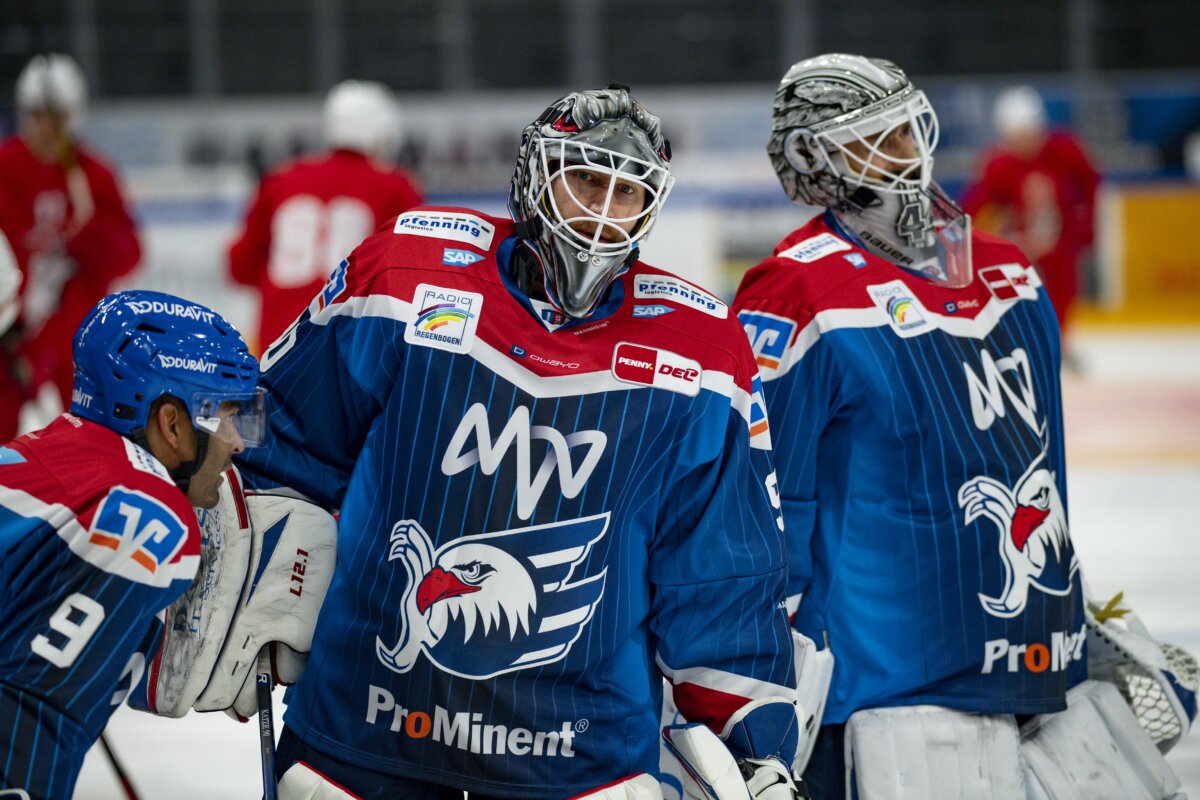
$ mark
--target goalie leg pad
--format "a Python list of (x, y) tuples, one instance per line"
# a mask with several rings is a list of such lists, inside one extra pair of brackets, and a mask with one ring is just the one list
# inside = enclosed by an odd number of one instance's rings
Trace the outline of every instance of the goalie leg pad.
[(822, 720), (835, 661), (832, 652), (827, 645), (823, 650), (819, 650), (815, 642), (797, 631), (793, 630), (794, 654), (797, 679), (797, 700), (796, 711), (799, 724), (799, 737), (795, 760), (792, 765), (793, 770), (800, 774), (809, 761)]
[[(336, 524), (331, 516), (318, 506), (296, 498), (272, 495), (248, 495), (245, 500), (254, 533), (250, 572), (234, 618), (209, 682), (194, 705), (200, 711), (229, 709), (248, 682), (252, 682), (259, 651), (269, 643), (278, 642), (299, 653), (311, 651), (312, 638), (319, 610), (332, 579), (336, 558)], [(237, 708), (239, 715), (250, 716), (254, 710)]]
[(345, 789), (303, 762), (297, 762), (288, 769), (278, 784), (278, 800), (361, 800), (358, 796)]
[(926, 705), (857, 711), (848, 719), (845, 731), (846, 796), (862, 800), (1010, 800), (1024, 795), (1019, 759), (1019, 734), (1012, 716), (970, 714), (941, 707)]
[(1062, 712), (1035, 717), (1022, 727), (1021, 758), (1025, 765), (1027, 797), (1031, 800), (1072, 800), (1088, 798), (1121, 798), (1125, 800), (1177, 800), (1183, 797), (1179, 781), (1151, 740), (1146, 736), (1134, 715), (1113, 684), (1088, 679), (1067, 693), (1068, 709)]

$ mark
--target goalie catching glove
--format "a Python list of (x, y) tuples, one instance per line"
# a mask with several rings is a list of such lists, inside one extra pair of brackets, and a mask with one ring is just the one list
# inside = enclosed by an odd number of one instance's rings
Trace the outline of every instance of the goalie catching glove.
[(306, 501), (286, 496), (244, 493), (237, 469), (228, 469), (220, 490), (220, 501), (214, 509), (198, 511), (202, 540), (201, 565), (190, 589), (166, 611), (164, 637), (140, 685), (131, 695), (130, 706), (163, 716), (180, 717), (193, 707), (200, 711), (226, 710), (244, 721), (255, 713), (255, 669), (258, 652), (269, 645), (275, 682), (289, 685), (299, 676), (311, 644), (317, 616), (332, 577), (336, 556), (336, 523), (328, 512)]

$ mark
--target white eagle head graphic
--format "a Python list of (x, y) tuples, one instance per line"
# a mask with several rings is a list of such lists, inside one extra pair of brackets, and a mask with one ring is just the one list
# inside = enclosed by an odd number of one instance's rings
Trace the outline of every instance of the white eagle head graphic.
[(572, 571), (607, 530), (608, 514), (593, 517), (457, 539), (435, 550), (427, 533), (413, 520), (404, 520), (395, 524), (390, 537), (388, 561), (401, 560), (408, 578), (400, 602), (401, 635), (394, 647), (377, 638), (376, 655), (384, 665), (395, 672), (407, 672), (422, 652), (441, 669), (467, 677), (480, 678), (556, 660), (565, 655), (602, 597), (605, 573), (571, 582)]
[[(1078, 565), (1070, 540), (1065, 511), (1053, 472), (1040, 465), (1045, 459), (1044, 451), (1030, 466), (1013, 489), (989, 477), (979, 476), (964, 483), (958, 493), (959, 506), (965, 509), (965, 524), (969, 525), (981, 516), (994, 522), (999, 532), (999, 554), (1005, 569), (1004, 587), (998, 597), (991, 597), (980, 592), (980, 600), (986, 612), (1001, 618), (1012, 618), (1024, 611), (1030, 586), (1053, 595), (1069, 594)], [(1066, 581), (1056, 574), (1053, 581), (1043, 580), (1050, 556), (1059, 564), (1069, 557)]]

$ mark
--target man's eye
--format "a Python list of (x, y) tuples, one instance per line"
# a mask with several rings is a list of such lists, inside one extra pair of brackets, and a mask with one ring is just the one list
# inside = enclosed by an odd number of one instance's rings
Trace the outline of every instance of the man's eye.
[(635, 193), (635, 189), (633, 186), (626, 184), (619, 184), (616, 190), (621, 193), (627, 195), (632, 195)]

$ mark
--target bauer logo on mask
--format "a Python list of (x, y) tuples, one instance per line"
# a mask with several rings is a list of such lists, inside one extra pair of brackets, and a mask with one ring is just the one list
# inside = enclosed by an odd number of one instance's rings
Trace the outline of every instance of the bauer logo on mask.
[(609, 514), (455, 539), (435, 550), (426, 532), (413, 520), (401, 520), (392, 528), (388, 559), (401, 561), (408, 579), (399, 607), (400, 637), (391, 647), (377, 637), (376, 655), (387, 668), (400, 673), (409, 671), (422, 653), (439, 669), (462, 677), (481, 679), (562, 660), (582, 633), (604, 593), (606, 568), (585, 578), (577, 568), (608, 530)]

